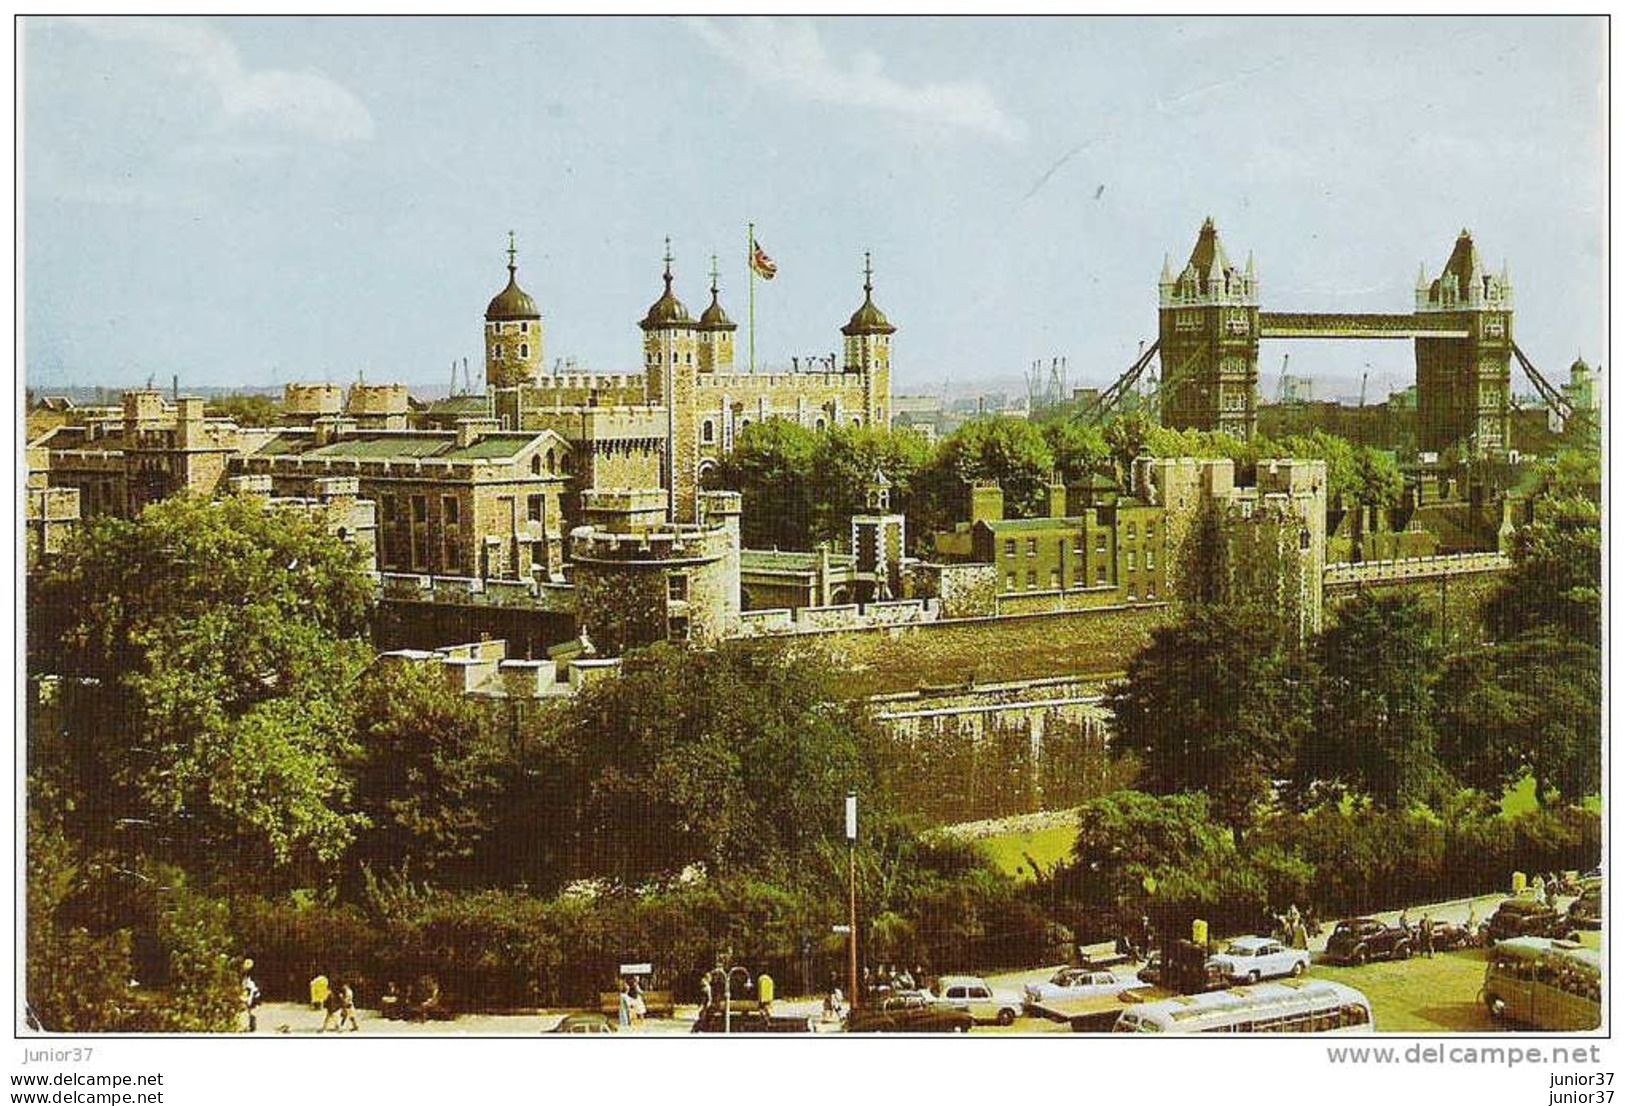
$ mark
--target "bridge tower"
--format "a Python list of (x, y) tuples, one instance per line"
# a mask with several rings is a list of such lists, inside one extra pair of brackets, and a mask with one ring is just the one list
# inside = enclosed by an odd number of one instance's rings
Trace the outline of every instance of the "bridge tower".
[(1440, 276), (1429, 283), (1423, 268), (1416, 291), (1416, 314), (1448, 321), (1451, 329), (1465, 332), (1465, 337), (1418, 337), (1415, 344), (1418, 392), (1419, 450), (1441, 454), (1457, 445), (1470, 457), (1504, 458), (1510, 444), (1510, 369), (1513, 341), (1513, 292), (1505, 266), (1499, 276), (1485, 272), (1469, 230), (1463, 229)]
[(1258, 285), (1251, 254), (1244, 272), (1233, 267), (1226, 254), (1211, 216), (1204, 221), (1186, 267), (1176, 276), (1165, 259), (1160, 282), (1159, 334), (1162, 371), (1161, 422), (1170, 428), (1222, 431), (1247, 441), (1255, 431), (1259, 341)]

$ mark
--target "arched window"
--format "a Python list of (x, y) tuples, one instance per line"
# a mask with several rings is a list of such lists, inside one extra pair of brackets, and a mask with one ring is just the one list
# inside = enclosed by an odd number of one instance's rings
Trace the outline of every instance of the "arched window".
[(528, 343), (521, 343), (520, 348), (520, 354), (521, 358), (528, 358)]
[(815, 428), (817, 431), (821, 431), (825, 430), (826, 426), (825, 420), (822, 418), (815, 419)]
[(540, 475), (542, 470), (542, 459), (540, 455), (534, 455), (531, 460), (531, 471), (533, 475)]
[(499, 344), (494, 347), (493, 358), (499, 361), (503, 359), (503, 347)]
[(555, 475), (559, 472), (558, 458), (557, 454), (550, 449), (546, 454), (548, 472)]
[(702, 441), (707, 444), (715, 443), (715, 427), (712, 420), (708, 419), (703, 421), (702, 426)]

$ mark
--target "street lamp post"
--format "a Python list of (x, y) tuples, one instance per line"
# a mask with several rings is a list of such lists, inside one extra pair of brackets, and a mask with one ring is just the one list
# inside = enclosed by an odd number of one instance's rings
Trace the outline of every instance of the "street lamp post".
[(857, 837), (857, 798), (855, 793), (849, 793), (846, 799), (846, 834), (849, 845), (849, 990), (851, 1008), (856, 1010), (860, 1001), (858, 986), (858, 951), (855, 852)]
[[(731, 1035), (731, 980), (734, 972), (744, 972), (746, 990), (750, 984), (750, 971), (743, 966), (735, 965), (726, 968), (723, 973), (724, 1023), (724, 1035)], [(732, 959), (730, 953), (727, 959)]]

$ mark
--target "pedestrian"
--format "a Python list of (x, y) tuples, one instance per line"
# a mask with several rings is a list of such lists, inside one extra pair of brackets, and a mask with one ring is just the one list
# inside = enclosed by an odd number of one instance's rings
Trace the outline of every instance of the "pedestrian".
[(707, 971), (701, 975), (700, 986), (702, 999), (701, 1008), (702, 1014), (711, 1009), (714, 999), (711, 973)]
[(240, 987), (241, 996), (240, 1000), (244, 1018), (245, 1032), (252, 1033), (257, 1030), (257, 1019), (255, 1010), (260, 1001), (260, 989), (250, 974), (254, 966), (253, 959), (245, 959), (242, 963)]
[(1479, 920), (1475, 903), (1470, 902), (1465, 923), (1465, 930), (1470, 944), (1476, 944), (1478, 934)]
[(1534, 877), (1530, 885), (1533, 895), (1537, 902), (1544, 902), (1545, 898), (1545, 880), (1538, 872)]
[(629, 989), (625, 979), (621, 977), (618, 981), (619, 998), (618, 1005), (618, 1023), (621, 1029), (630, 1029), (632, 1022), (632, 1004)]
[(1424, 914), (1419, 927), (1419, 936), (1423, 955), (1431, 959), (1434, 954), (1434, 933), (1433, 922), (1429, 914)]
[(309, 982), (309, 994), (311, 1010), (322, 1010), (330, 989), (329, 978), (323, 973), (318, 973)]
[(1412, 928), (1407, 909), (1403, 908), (1399, 914), (1397, 921), (1398, 926), (1408, 935), (1412, 932)]
[(771, 1008), (775, 993), (775, 983), (771, 975), (764, 971), (759, 976), (757, 982), (757, 995), (763, 1017), (771, 1017)]
[(338, 1031), (342, 1031), (347, 1021), (352, 1032), (359, 1030), (359, 1024), (356, 1014), (354, 990), (348, 980), (339, 984), (339, 1008)]
[(342, 991), (344, 985), (342, 981), (335, 981), (329, 988), (323, 1002), (323, 1008), (325, 1012), (324, 1020), (319, 1032), (327, 1032), (339, 1020), (342, 1007)]
[(646, 1000), (639, 976), (635, 975), (631, 977), (629, 988), (634, 1024), (641, 1024), (646, 1016), (647, 1008)]

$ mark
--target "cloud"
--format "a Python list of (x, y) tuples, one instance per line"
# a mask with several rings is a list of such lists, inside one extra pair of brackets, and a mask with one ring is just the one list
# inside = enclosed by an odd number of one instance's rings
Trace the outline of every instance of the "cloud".
[(331, 144), (371, 139), (375, 130), (373, 118), (362, 100), (344, 86), (317, 72), (265, 68), (252, 70), (244, 62), (235, 44), (223, 33), (203, 24), (150, 18), (82, 17), (71, 22), (102, 39), (143, 44), (173, 60), (179, 71), (200, 81), (217, 96), (219, 105), (230, 120), (271, 126)]
[(882, 58), (870, 51), (857, 52), (848, 66), (830, 55), (813, 24), (804, 20), (759, 18), (718, 20), (690, 18), (684, 23), (719, 55), (756, 80), (797, 97), (819, 103), (877, 109), (914, 120), (976, 132), (1007, 140), (1020, 140), (1026, 126), (1006, 113), (986, 87), (976, 82), (907, 84), (884, 74)]

